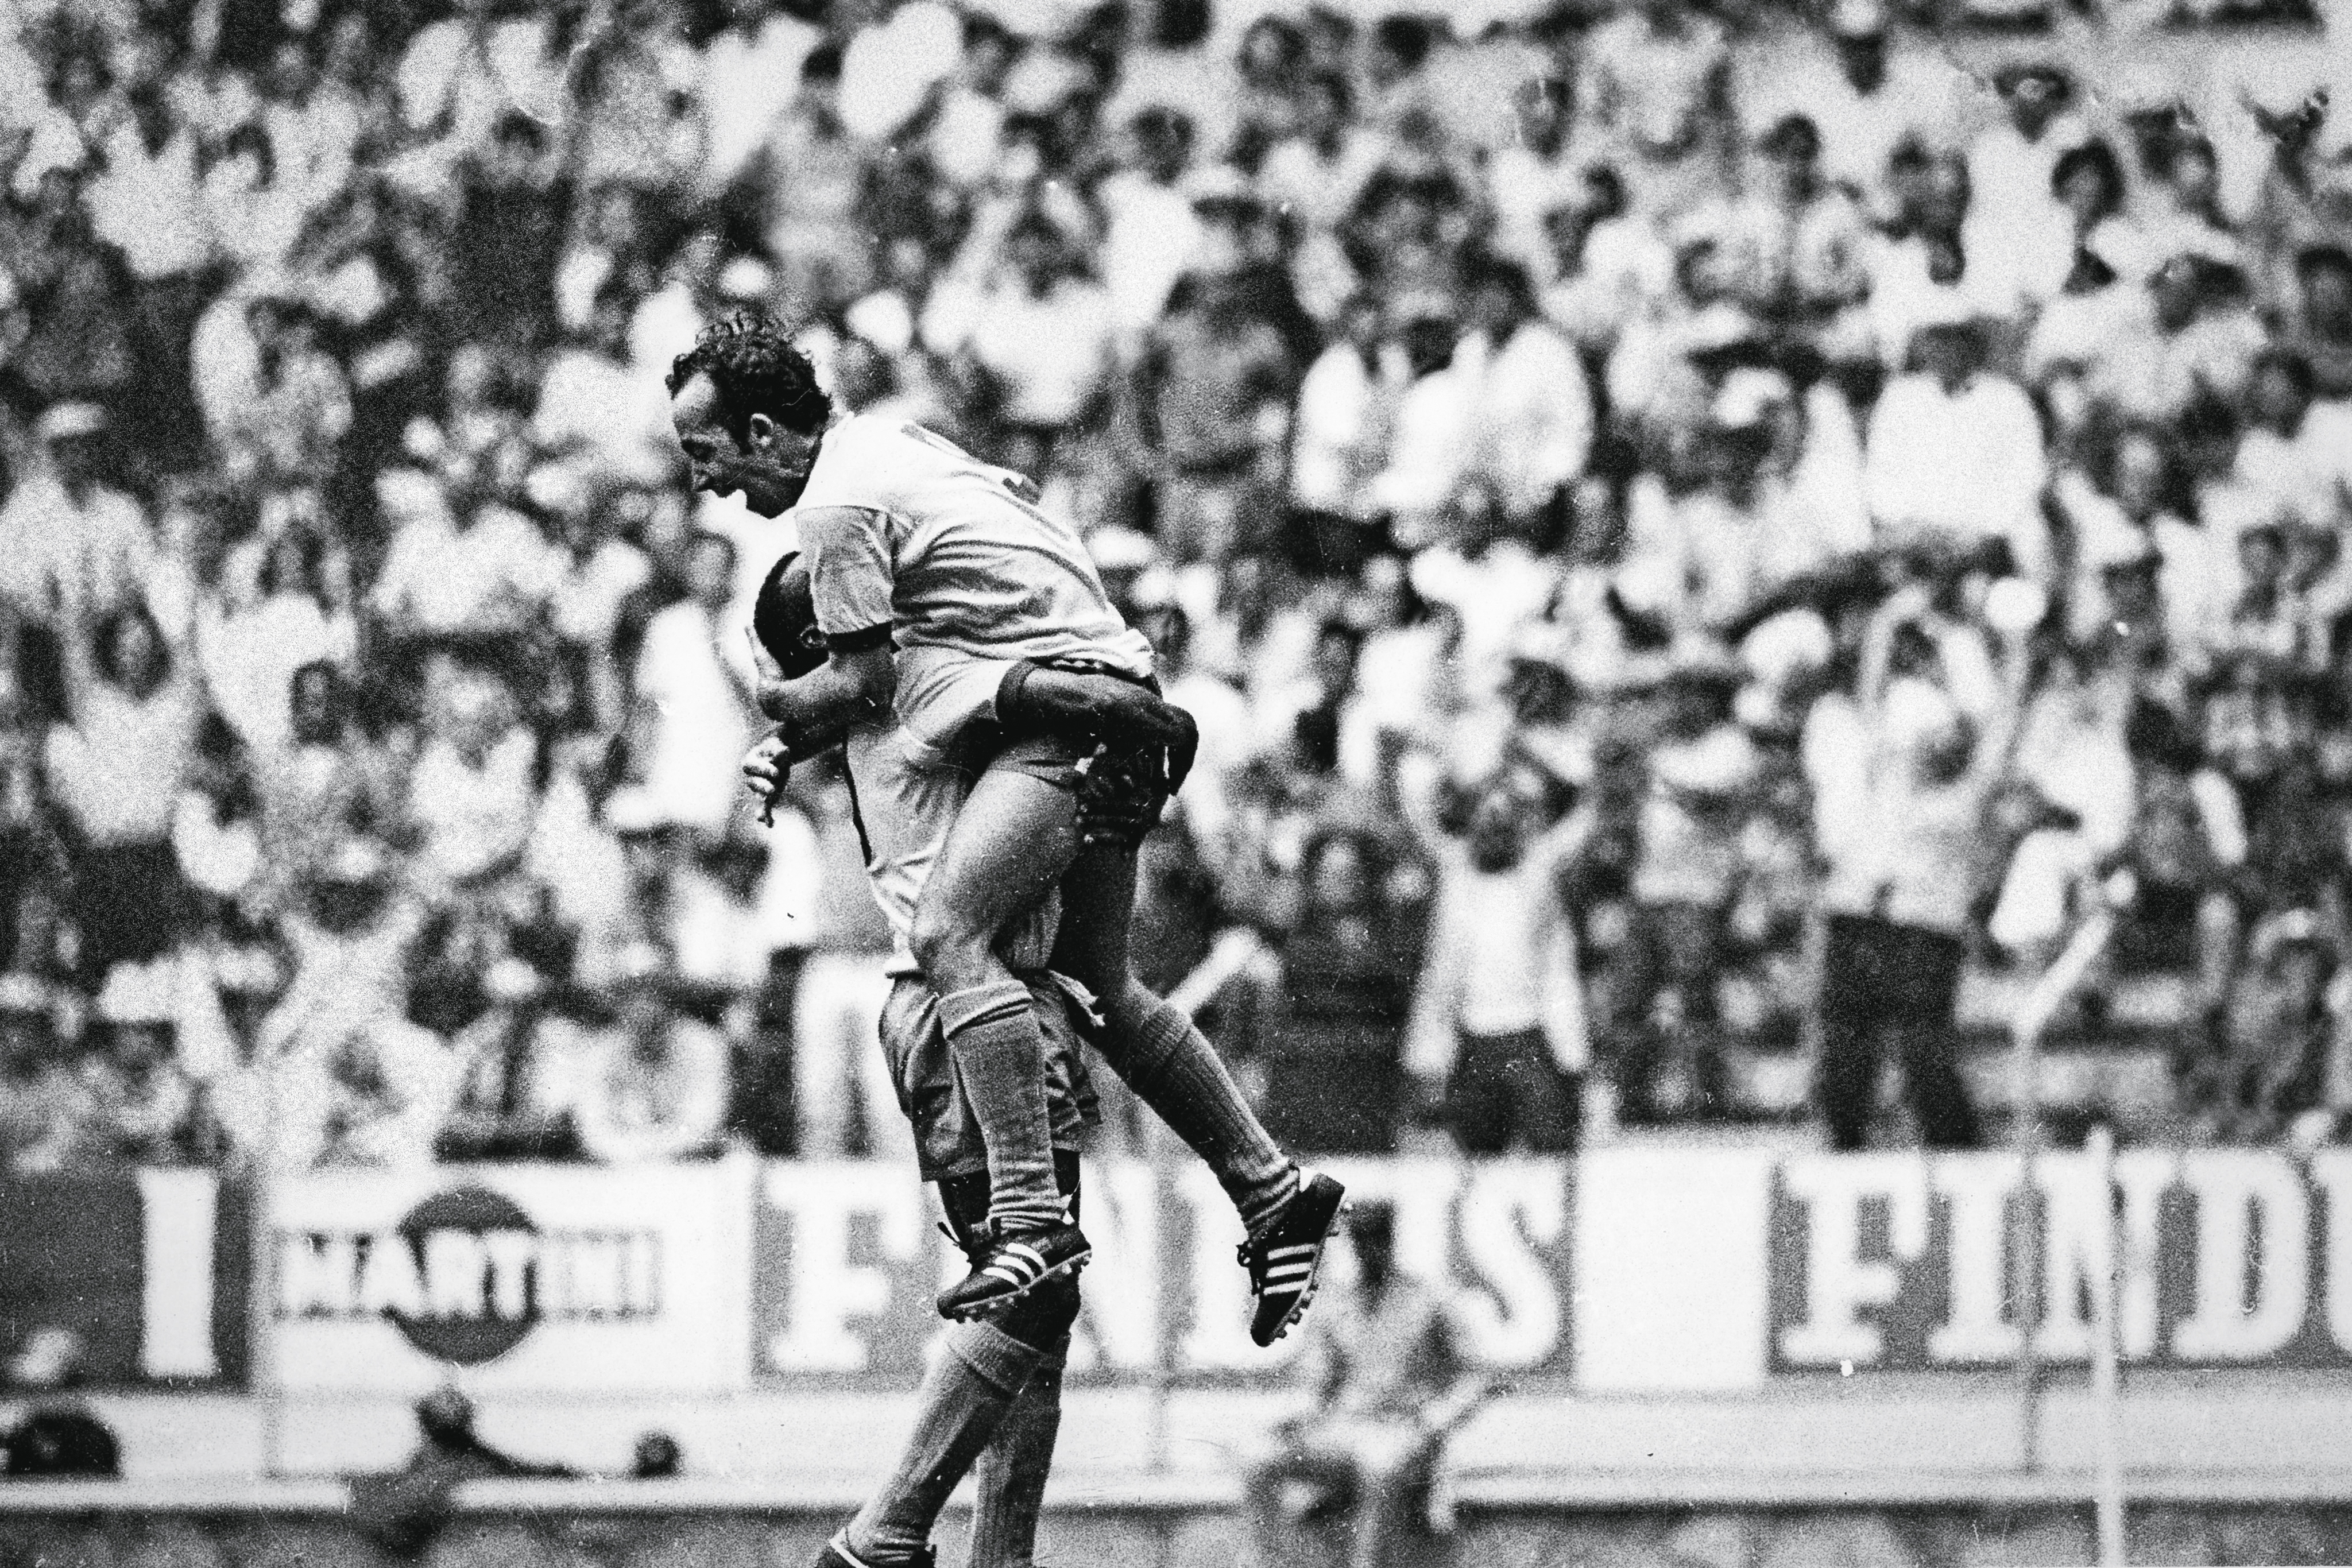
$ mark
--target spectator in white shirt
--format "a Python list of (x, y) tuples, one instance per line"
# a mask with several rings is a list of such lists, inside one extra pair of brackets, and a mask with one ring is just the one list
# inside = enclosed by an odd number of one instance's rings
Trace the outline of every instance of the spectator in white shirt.
[(1359, 528), (1368, 528), (1378, 515), (1369, 490), (1388, 453), (1403, 371), (1402, 357), (1386, 345), (1382, 308), (1376, 297), (1359, 293), (1341, 309), (1337, 337), (1310, 367), (1301, 385), (1293, 425), (1290, 475), (1292, 503), (1308, 513)]
[(590, 1048), (583, 1064), (575, 1119), (583, 1147), (590, 1158), (611, 1165), (670, 1160), (714, 1153), (719, 1144), (728, 1101), (728, 1047), (716, 1030), (674, 1012), (667, 994), (668, 968), (658, 950), (638, 949), (622, 957), (613, 999), (617, 1019)]
[(704, 533), (691, 542), (687, 555), (688, 596), (651, 619), (635, 668), (635, 690), (650, 735), (644, 754), (645, 781), (665, 821), (716, 833), (740, 808), (736, 766), (751, 742), (753, 714), (746, 645), (738, 625), (726, 614), (735, 598), (735, 549), (723, 536)]
[(1495, 219), (1493, 246), (1501, 256), (1517, 265), (1538, 287), (1559, 280), (1556, 253), (1545, 226), (1548, 214), (1581, 199), (1590, 160), (1570, 134), (1577, 121), (1572, 83), (1567, 77), (1545, 76), (1523, 82), (1515, 93), (1517, 137), (1495, 152), (1486, 165), (1486, 187)]
[(1130, 349), (1160, 316), (1178, 280), (1192, 263), (1202, 233), (1183, 184), (1193, 152), (1194, 127), (1190, 117), (1174, 109), (1154, 105), (1138, 112), (1129, 124), (1127, 165), (1104, 178), (1097, 197), (1106, 214), (1106, 231), (1097, 256), (1123, 344)]
[(378, 476), (377, 494), (394, 534), (369, 606), (394, 637), (510, 634), (535, 621), (554, 591), (562, 566), (552, 548), (528, 517), (483, 496), (482, 458), (453, 454), (445, 463), (450, 494), (425, 476), (398, 469)]
[(535, 784), (536, 737), (520, 721), (520, 707), (510, 685), (491, 670), (450, 659), (429, 683), (427, 737), (412, 772), (407, 791), (407, 814), (420, 835), (415, 863), (425, 889), (437, 891), (481, 885), (517, 868), (529, 839), (538, 798)]
[(2037, 62), (2011, 66), (1998, 73), (1994, 81), (2006, 107), (2007, 118), (1981, 132), (1969, 149), (1968, 162), (1973, 200), (1971, 216), (1995, 242), (2037, 232), (2048, 225), (2055, 204), (2053, 179), (2060, 155), (2088, 139), (2087, 127), (2071, 113), (2076, 94), (2074, 78), (2061, 66)]
[(1391, 517), (1393, 537), (1409, 549), (1441, 541), (1465, 476), (1476, 387), (1468, 368), (1456, 362), (1459, 329), (1453, 302), (1442, 295), (1425, 292), (1399, 302), (1395, 308), (1399, 338), (1409, 378), (1399, 398), (1387, 461), (1370, 481), (1366, 495), (1374, 510)]
[(107, 414), (94, 403), (53, 403), (36, 422), (34, 433), (40, 444), (38, 457), (20, 470), (18, 482), (0, 511), (0, 602), (31, 622), (48, 622), (68, 591), (79, 593), (100, 611), (121, 605), (142, 591), (153, 564), (154, 540), (144, 512), (134, 499), (105, 482), (115, 468)]
[(1873, 412), (1867, 440), (1865, 476), (1871, 508), (1882, 539), (1943, 534), (1970, 547), (1993, 538), (2006, 541), (2016, 570), (2046, 581), (2052, 562), (2041, 498), (2047, 474), (2039, 417), (2025, 392), (2012, 381), (1983, 369), (1986, 326), (1964, 299), (1949, 296), (1916, 333), (1915, 352), (1923, 369), (1893, 381)]
[(1581, 1083), (1590, 1058), (1576, 937), (1563, 893), (1564, 873), (1580, 840), (1578, 819), (1556, 822), (1556, 789), (1535, 769), (1515, 767), (1486, 784), (1472, 807), (1460, 850), (1448, 848), (1406, 1041), (1405, 1062), (1427, 1103), (1443, 1105), (1455, 1141), (1466, 1154), (1499, 1155), (1519, 1144), (1535, 1154), (1575, 1149), (1581, 1128)]
[(1303, 230), (1303, 243), (1312, 243), (1315, 235), (1327, 238), (1340, 226), (1384, 157), (1386, 143), (1379, 132), (1354, 120), (1354, 89), (1345, 75), (1319, 73), (1308, 76), (1299, 89), (1301, 121), (1297, 133), (1280, 140), (1268, 151), (1258, 172), (1259, 189), (1270, 204), (1289, 215)]
[[(1863, 782), (1836, 791), (1840, 810), (1823, 814), (1817, 826), (1818, 846), (1829, 867), (1823, 898), (1829, 915), (1818, 1011), (1821, 1045), (1816, 1081), (1833, 1147), (1852, 1151), (1866, 1145), (1885, 1056), (1896, 1055), (1922, 1142), (1932, 1148), (1975, 1147), (1982, 1129), (1955, 1061), (1952, 1018), (1990, 799), (2008, 772), (2024, 673), (2021, 649), (2010, 648), (2005, 695), (1984, 727), (1972, 724), (1944, 687), (1931, 662), (1900, 672), (1902, 647), (1925, 648), (1916, 630), (1927, 607), (1925, 589), (1901, 591), (1876, 612), (1866, 637), (1858, 694)], [(1857, 759), (1849, 747), (1841, 755), (1820, 752), (1819, 762), (1851, 776)]]
[(82, 962), (97, 974), (116, 961), (148, 961), (173, 946), (186, 912), (186, 894), (170, 838), (183, 785), (194, 763), (198, 730), (205, 710), (201, 680), (187, 649), (173, 645), (145, 604), (138, 601), (100, 615), (77, 585), (69, 585), (58, 638), (68, 722), (51, 729), (45, 756), (48, 781), (80, 848), (73, 890)]
[(1539, 541), (1554, 535), (1566, 487), (1583, 473), (1595, 433), (1595, 415), (1584, 366), (1572, 340), (1542, 317), (1527, 271), (1514, 262), (1492, 259), (1475, 270), (1469, 281), (1471, 335), (1456, 352), (1469, 360), (1476, 382), (1469, 429), (1469, 467), (1493, 484), (1500, 505), (1515, 528)]
[(924, 339), (936, 351), (964, 354), (987, 378), (1000, 398), (1001, 418), (1034, 456), (1010, 465), (1033, 474), (1044, 472), (1066, 432), (1098, 421), (1112, 385), (1117, 335), (1111, 297), (1101, 285), (1086, 277), (1071, 239), (1045, 211), (1033, 207), (1022, 213), (1002, 240), (1002, 261), (983, 287), (961, 301), (945, 288), (935, 297), (924, 320)]

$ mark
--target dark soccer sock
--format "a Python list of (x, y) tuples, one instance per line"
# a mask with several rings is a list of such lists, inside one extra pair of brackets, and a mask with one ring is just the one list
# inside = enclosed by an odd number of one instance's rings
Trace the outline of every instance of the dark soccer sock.
[(894, 1472), (844, 1531), (848, 1546), (861, 1559), (876, 1565), (906, 1563), (924, 1546), (955, 1488), (1001, 1428), (1016, 1396), (1037, 1367), (1044, 1354), (987, 1323), (969, 1322), (953, 1325), (922, 1384), (917, 1417)]
[(1061, 1418), (1061, 1395), (1068, 1341), (1066, 1336), (1057, 1347), (1041, 1356), (973, 1469), (976, 1495), (967, 1568), (1034, 1568), (1034, 1542), (1044, 1490), (1050, 1472)]
[(1045, 1044), (1028, 988), (1015, 980), (948, 992), (940, 999), (940, 1014), (964, 1096), (978, 1122), (991, 1172), (991, 1216), (1001, 1230), (1040, 1229), (1060, 1221), (1064, 1207), (1055, 1179), (1045, 1082)]
[(1297, 1164), (1284, 1154), (1250, 1109), (1215, 1051), (1185, 1013), (1139, 984), (1129, 983), (1123, 996), (1107, 1003), (1102, 1056), (1160, 1119), (1211, 1167), (1253, 1234), (1297, 1190)]

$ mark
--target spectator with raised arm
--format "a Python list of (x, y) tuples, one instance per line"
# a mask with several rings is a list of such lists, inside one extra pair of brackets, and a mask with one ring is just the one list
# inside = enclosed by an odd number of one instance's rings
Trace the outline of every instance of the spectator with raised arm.
[[(1829, 866), (1823, 898), (1828, 918), (1818, 1003), (1818, 1091), (1833, 1147), (1854, 1151), (1867, 1145), (1883, 1061), (1895, 1056), (1921, 1142), (1935, 1148), (1974, 1147), (1982, 1131), (1954, 1055), (1953, 1009), (1974, 900), (1987, 806), (2009, 772), (2027, 675), (2022, 633), (2040, 617), (2037, 591), (2012, 580), (2001, 588), (2021, 608), (2011, 616), (2000, 696), (1983, 721), (1972, 719), (1947, 687), (1949, 677), (1919, 625), (1930, 606), (1924, 589), (1900, 591), (1877, 610), (1865, 634), (1857, 688), (1859, 723), (1850, 739), (1862, 747), (1862, 779), (1837, 796), (1838, 810), (1818, 825), (1818, 849)], [(1822, 765), (1852, 770), (1854, 755), (1817, 753)]]

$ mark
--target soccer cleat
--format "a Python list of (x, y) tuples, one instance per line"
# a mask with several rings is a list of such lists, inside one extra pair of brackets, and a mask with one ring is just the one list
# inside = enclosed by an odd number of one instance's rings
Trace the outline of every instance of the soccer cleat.
[[(871, 1563), (852, 1552), (847, 1544), (845, 1532), (839, 1532), (828, 1541), (821, 1550), (814, 1568), (887, 1568), (880, 1563)], [(903, 1563), (887, 1564), (887, 1568), (936, 1568), (937, 1555), (935, 1547), (924, 1546), (919, 1553)]]
[(1299, 1188), (1270, 1221), (1238, 1249), (1238, 1260), (1249, 1275), (1253, 1299), (1251, 1338), (1260, 1348), (1270, 1345), (1297, 1322), (1311, 1302), (1327, 1244), (1346, 1207), (1343, 1185), (1320, 1173), (1301, 1178)]
[(940, 1294), (936, 1305), (941, 1316), (957, 1322), (992, 1317), (1045, 1281), (1083, 1266), (1091, 1259), (1091, 1247), (1076, 1225), (1064, 1221), (1045, 1228), (997, 1236), (972, 1249), (972, 1271), (961, 1282)]

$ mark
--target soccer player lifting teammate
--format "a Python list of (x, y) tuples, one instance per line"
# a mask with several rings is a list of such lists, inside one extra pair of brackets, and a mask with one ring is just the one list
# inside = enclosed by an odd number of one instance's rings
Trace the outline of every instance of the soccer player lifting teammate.
[[(900, 936), (935, 993), (954, 1063), (987, 1150), (989, 1228), (971, 1274), (939, 1299), (947, 1317), (989, 1315), (1091, 1255), (1056, 1190), (1045, 1082), (1045, 1048), (1030, 992), (996, 951), (1005, 923), (1058, 888), (1063, 911), (1050, 966), (1092, 990), (1102, 1012), (1098, 1053), (1213, 1169), (1242, 1215), (1255, 1343), (1270, 1344), (1305, 1311), (1344, 1197), (1338, 1182), (1305, 1173), (1275, 1145), (1190, 1018), (1140, 984), (1129, 967), (1136, 842), (1190, 762), (1191, 720), (1163, 702), (1104, 702), (1104, 686), (1153, 695), (1150, 648), (1113, 609), (1075, 530), (1038, 509), (1026, 477), (983, 463), (921, 426), (877, 416), (836, 417), (806, 358), (764, 317), (737, 317), (707, 328), (669, 374), (673, 423), (698, 490), (737, 495), (763, 517), (794, 510), (803, 556), (770, 578), (778, 591), (803, 565), (824, 663), (761, 686), (762, 710), (780, 723), (757, 783), (776, 787), (792, 762), (839, 745), (856, 727), (895, 721), (908, 743), (941, 770), (969, 769), (969, 791)], [(1140, 796), (1128, 831), (1081, 832), (1080, 789), (1104, 800)], [(1002, 740), (978, 767), (962, 755), (982, 733)]]

